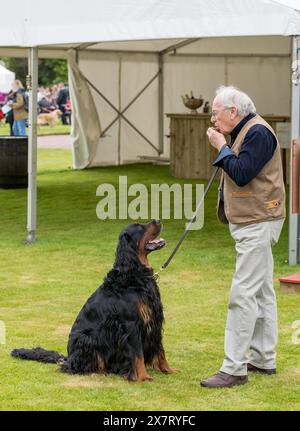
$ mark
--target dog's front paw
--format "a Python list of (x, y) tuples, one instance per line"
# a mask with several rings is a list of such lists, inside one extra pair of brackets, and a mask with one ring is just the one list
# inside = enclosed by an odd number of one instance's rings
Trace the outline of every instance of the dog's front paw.
[(153, 365), (154, 370), (158, 372), (161, 372), (167, 374), (171, 374), (175, 373), (180, 372), (180, 370), (175, 368), (172, 368), (165, 364), (155, 363)]
[(149, 375), (147, 373), (145, 376), (141, 376), (141, 377), (136, 380), (140, 382), (147, 381), (151, 381), (155, 380)]
[(163, 368), (160, 371), (167, 374), (171, 374), (180, 372), (180, 370), (178, 369), (167, 367)]
[(153, 379), (148, 373), (137, 375), (136, 372), (132, 371), (131, 371), (125, 376), (124, 376), (128, 381), (133, 382), (140, 382), (149, 381), (153, 381)]

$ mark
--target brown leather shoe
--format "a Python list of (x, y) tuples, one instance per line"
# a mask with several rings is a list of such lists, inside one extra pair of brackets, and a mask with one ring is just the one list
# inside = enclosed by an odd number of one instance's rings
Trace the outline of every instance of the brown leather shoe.
[(276, 368), (274, 369), (265, 369), (259, 368), (249, 363), (247, 365), (247, 370), (250, 371), (269, 375), (276, 374)]
[(232, 387), (236, 385), (242, 385), (247, 383), (248, 379), (247, 375), (241, 376), (234, 376), (220, 371), (220, 372), (209, 378), (205, 380), (200, 382), (200, 385), (204, 387), (211, 388), (219, 388)]

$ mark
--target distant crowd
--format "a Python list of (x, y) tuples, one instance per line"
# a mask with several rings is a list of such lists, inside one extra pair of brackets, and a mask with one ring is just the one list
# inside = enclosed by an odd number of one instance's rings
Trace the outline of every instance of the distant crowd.
[(70, 123), (70, 109), (71, 111), (70, 102), (69, 89), (64, 83), (60, 83), (51, 87), (44, 87), (42, 86), (38, 88), (38, 103), (39, 113), (48, 113), (58, 109), (62, 112), (61, 121), (62, 119), (62, 124), (66, 124)]
[[(0, 108), (0, 120), (4, 115), (6, 121), (10, 126), (10, 134), (13, 136), (26, 136), (26, 130), (28, 115), (28, 94), (20, 80), (14, 80), (12, 84), (12, 88), (6, 98), (5, 105)], [(71, 124), (71, 111), (69, 91), (68, 87), (62, 82), (51, 87), (44, 87), (42, 86), (38, 88), (38, 115), (44, 114), (48, 114), (59, 109), (62, 125)]]

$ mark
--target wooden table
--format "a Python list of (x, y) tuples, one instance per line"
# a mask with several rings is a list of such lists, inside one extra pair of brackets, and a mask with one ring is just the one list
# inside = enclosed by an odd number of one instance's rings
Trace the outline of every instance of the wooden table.
[[(170, 172), (174, 177), (189, 178), (194, 178), (209, 179), (213, 169), (212, 164), (217, 155), (217, 151), (210, 144), (206, 134), (207, 129), (212, 126), (210, 119), (212, 114), (191, 114), (169, 113), (165, 115), (170, 119)], [(274, 116), (266, 115), (262, 117), (272, 126), (276, 133), (276, 124), (279, 122), (286, 122), (291, 119), (286, 116)], [(286, 159), (286, 150), (282, 150), (283, 163), (284, 169), (284, 174), (286, 177), (286, 167), (288, 163)]]

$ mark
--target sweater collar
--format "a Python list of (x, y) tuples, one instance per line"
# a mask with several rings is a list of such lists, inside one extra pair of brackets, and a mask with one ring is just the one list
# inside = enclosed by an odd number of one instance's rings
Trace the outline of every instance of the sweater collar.
[(231, 132), (230, 134), (231, 138), (231, 142), (232, 144), (235, 140), (237, 136), (241, 130), (248, 121), (256, 116), (256, 114), (250, 113), (239, 122), (234, 128)]

